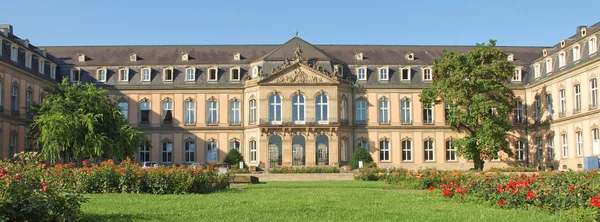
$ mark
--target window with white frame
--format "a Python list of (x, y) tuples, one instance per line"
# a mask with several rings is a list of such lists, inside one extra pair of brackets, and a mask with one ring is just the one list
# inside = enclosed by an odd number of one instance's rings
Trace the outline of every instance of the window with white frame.
[(387, 67), (381, 67), (383, 68), (379, 68), (379, 80), (387, 80), (389, 79), (388, 72), (389, 71)]
[(129, 104), (127, 101), (120, 101), (119, 103), (118, 101), (118, 106), (120, 110), (122, 115), (124, 116), (125, 120), (128, 120), (128, 114), (129, 108), (128, 110)]
[(71, 71), (71, 82), (74, 82), (75, 83), (80, 81), (80, 77), (81, 71), (78, 69), (74, 69), (72, 70)]
[(568, 156), (568, 145), (567, 136), (566, 134), (562, 134), (561, 136), (562, 150), (562, 154), (563, 158), (567, 158)]
[(196, 102), (191, 100), (188, 100), (184, 102), (184, 125), (194, 125), (196, 122)]
[(598, 45), (597, 44), (597, 38), (595, 37), (591, 37), (593, 38), (590, 38), (588, 42), (589, 50), (589, 54), (592, 54), (597, 52)]
[(269, 97), (269, 108), (268, 112), (269, 118), (269, 123), (272, 124), (281, 124), (282, 122), (282, 97), (278, 94), (274, 94), (270, 96)]
[(196, 146), (194, 141), (186, 141), (184, 144), (184, 162), (187, 163), (191, 163), (195, 162), (196, 150)]
[(107, 76), (107, 70), (104, 68), (100, 68), (102, 69), (98, 69), (96, 75), (97, 73), (97, 77), (96, 77), (99, 82), (106, 82)]
[(26, 52), (25, 55), (25, 65), (27, 68), (31, 68), (32, 66), (32, 54), (28, 52)]
[(431, 104), (423, 104), (423, 123), (426, 124), (433, 124), (434, 122), (433, 115), (433, 105)]
[(455, 161), (457, 160), (456, 155), (456, 147), (452, 145), (452, 141), (450, 138), (448, 141), (447, 139), (445, 144), (446, 152), (446, 161)]
[(412, 141), (407, 139), (403, 140), (402, 141), (402, 153), (401, 155), (402, 161), (412, 161)]
[(188, 67), (190, 68), (186, 68), (186, 81), (195, 81), (195, 73), (196, 69), (192, 67)]
[(237, 100), (233, 100), (229, 102), (230, 109), (229, 112), (229, 124), (232, 125), (241, 125), (240, 114), (240, 102)]
[(563, 88), (562, 90), (559, 90), (559, 94), (560, 104), (559, 109), (560, 107), (560, 113), (558, 113), (562, 116), (566, 115), (566, 92)]
[(235, 81), (239, 81), (241, 79), (240, 68), (236, 67), (237, 68), (233, 68), (230, 70), (231, 74), (231, 80)]
[(554, 136), (552, 135), (550, 136), (548, 136), (548, 156), (549, 160), (554, 160), (555, 154), (554, 140)]
[(316, 104), (316, 108), (315, 112), (316, 116), (316, 123), (319, 124), (327, 124), (329, 120), (328, 111), (328, 98), (326, 94), (322, 93), (318, 95), (317, 96), (315, 100)]
[(411, 109), (411, 101), (408, 99), (404, 99), (400, 101), (401, 105), (401, 123), (404, 124), (412, 124)]
[(294, 124), (304, 124), (305, 122), (305, 98), (303, 94), (297, 93), (292, 96), (292, 120)]
[(207, 125), (218, 125), (218, 102), (212, 100), (207, 102)]
[(517, 141), (516, 145), (515, 160), (518, 161), (525, 161), (526, 159), (526, 142), (522, 140), (518, 141)]
[(534, 76), (535, 78), (539, 78), (540, 76), (540, 64), (536, 64), (538, 63), (534, 64)]
[(218, 162), (219, 158), (218, 157), (218, 151), (217, 142), (215, 141), (210, 141), (205, 144), (207, 144), (206, 155), (206, 163), (214, 162), (214, 163)]
[(358, 80), (366, 80), (367, 78), (367, 69), (364, 67), (361, 67), (357, 68), (357, 74), (358, 72), (357, 76)]
[(590, 89), (590, 107), (593, 108), (597, 108), (598, 106), (598, 86), (597, 79), (594, 78), (589, 81)]
[(251, 140), (249, 143), (250, 156), (249, 160), (251, 161), (249, 162), (257, 162), (257, 147), (256, 142), (255, 140)]
[(161, 162), (164, 163), (172, 163), (173, 143), (170, 141), (167, 140), (162, 142), (161, 153)]
[(380, 161), (390, 161), (390, 141), (386, 139), (382, 140), (381, 139), (379, 146), (380, 144)]
[(51, 65), (50, 68), (50, 76), (52, 79), (56, 79), (56, 65)]
[(242, 151), (240, 149), (240, 142), (235, 140), (233, 140), (229, 142), (229, 149), (232, 150), (234, 149), (238, 151)]
[(389, 101), (385, 98), (380, 100), (379, 101), (379, 124), (388, 124), (390, 123), (389, 112)]
[(19, 114), (19, 87), (16, 85), (12, 85), (11, 90), (11, 110), (14, 116)]
[(401, 70), (401, 80), (406, 81), (412, 80), (411, 79), (411, 67), (403, 67)]
[(522, 72), (521, 68), (517, 67), (515, 70), (515, 71), (512, 81), (521, 81), (522, 79)]
[(150, 102), (144, 100), (139, 103), (140, 107), (140, 125), (149, 125), (150, 123)]
[(218, 77), (218, 69), (216, 68), (209, 68), (208, 71), (208, 81), (217, 81)]
[(563, 67), (566, 66), (566, 53), (564, 52), (560, 52), (559, 55), (559, 67)]
[(167, 125), (169, 125), (173, 123), (173, 102), (169, 100), (162, 102), (162, 113), (161, 111), (162, 119), (162, 124)]
[(546, 71), (546, 73), (551, 73), (553, 71), (552, 60), (551, 58), (547, 58), (545, 61)]
[(38, 63), (38, 71), (40, 74), (44, 74), (45, 72), (45, 60), (41, 58), (39, 58)]
[(542, 138), (540, 137), (536, 137), (535, 141), (536, 147), (536, 160), (538, 161), (542, 161), (543, 159), (543, 153)]
[(575, 135), (576, 141), (576, 152), (577, 156), (582, 156), (583, 154), (583, 142), (582, 133), (580, 130), (578, 133), (577, 131)]
[(547, 110), (547, 114), (548, 118), (552, 118), (553, 112), (553, 102), (552, 95), (550, 94), (546, 94), (546, 100)]
[(257, 109), (256, 105), (256, 101), (255, 99), (251, 99), (249, 102), (249, 124), (256, 124)]
[(18, 62), (18, 51), (19, 51), (17, 46), (13, 45), (12, 47), (11, 45), (11, 60), (15, 62)]
[(581, 100), (581, 91), (580, 84), (576, 84), (575, 86), (574, 84), (574, 96), (575, 100), (574, 103), (575, 107), (574, 108), (574, 112), (580, 112), (581, 110), (581, 105), (582, 107)]
[(573, 56), (573, 61), (577, 61), (580, 60), (581, 56), (581, 52), (580, 47), (579, 45), (575, 45), (572, 50)]
[(140, 71), (142, 72), (141, 79), (141, 81), (146, 82), (150, 81), (151, 79), (151, 69), (149, 68), (144, 68)]
[(127, 82), (129, 79), (129, 69), (127, 68), (121, 68), (123, 69), (119, 69), (119, 81), (122, 82)]
[(423, 71), (423, 80), (432, 80), (432, 75), (431, 68), (424, 68)]
[(139, 147), (138, 154), (138, 162), (146, 162), (150, 161), (150, 146), (147, 144), (143, 144), (143, 145)]
[(366, 124), (367, 122), (367, 101), (363, 99), (360, 99), (355, 102), (356, 104), (356, 124)]
[(166, 68), (164, 69), (163, 70), (163, 81), (173, 81), (174, 77), (174, 69), (172, 68)]
[(600, 130), (597, 128), (595, 128), (591, 130), (592, 136), (592, 152), (595, 156), (596, 155), (600, 153)]
[(424, 161), (435, 161), (435, 156), (434, 143), (433, 139), (426, 139), (424, 142)]
[(361, 148), (366, 150), (369, 151), (369, 143), (367, 139), (360, 139), (357, 141), (357, 145), (354, 150), (355, 152), (356, 150), (356, 148)]

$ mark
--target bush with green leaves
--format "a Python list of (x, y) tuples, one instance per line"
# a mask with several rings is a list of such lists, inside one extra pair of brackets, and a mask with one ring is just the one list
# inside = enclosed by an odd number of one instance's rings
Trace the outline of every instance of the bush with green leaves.
[(363, 166), (368, 166), (366, 165), (373, 162), (373, 160), (369, 152), (365, 149), (359, 146), (354, 152), (352, 157), (349, 163), (352, 169), (356, 169), (359, 168), (359, 161), (361, 161), (363, 162)]
[(243, 162), (243, 157), (241, 153), (236, 149), (230, 149), (223, 161), (225, 163), (232, 165), (239, 165), (240, 162)]

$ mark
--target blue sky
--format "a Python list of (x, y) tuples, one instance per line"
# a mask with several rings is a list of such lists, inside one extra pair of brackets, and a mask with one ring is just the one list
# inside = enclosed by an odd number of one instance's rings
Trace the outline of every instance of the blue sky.
[(24, 0), (3, 2), (0, 23), (11, 23), (17, 36), (30, 39), (34, 45), (194, 45), (217, 44), (281, 44), (294, 36), (297, 28), (300, 37), (314, 44), (423, 45), (472, 45), (492, 39), (497, 39), (499, 45), (536, 46), (550, 46), (574, 34), (578, 25), (588, 26), (600, 21), (600, 16), (595, 16), (584, 3), (569, 5), (570, 1), (544, 0), (513, 0), (495, 1), (491, 0), (419, 1), (329, 1), (325, 0), (251, 1), (209, 1), (107, 0), (103, 1), (69, 0)]

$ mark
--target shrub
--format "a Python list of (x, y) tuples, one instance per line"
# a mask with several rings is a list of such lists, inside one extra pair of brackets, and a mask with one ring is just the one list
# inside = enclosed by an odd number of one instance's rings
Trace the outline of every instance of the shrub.
[(339, 168), (335, 167), (320, 166), (302, 167), (292, 167), (280, 166), (282, 167), (278, 167), (270, 169), (269, 168), (269, 173), (277, 173), (281, 174), (296, 173), (338, 173), (340, 172)]
[(382, 179), (384, 175), (383, 170), (384, 169), (380, 169), (374, 164), (370, 164), (355, 172), (354, 177), (355, 180), (370, 181), (376, 181)]
[(243, 157), (241, 153), (236, 149), (230, 149), (223, 161), (225, 163), (232, 165), (238, 165), (239, 163), (243, 161)]
[(363, 166), (369, 165), (368, 164), (373, 162), (373, 160), (369, 152), (365, 149), (359, 146), (354, 152), (351, 159), (349, 163), (352, 169), (357, 169), (359, 166), (359, 161), (363, 161)]

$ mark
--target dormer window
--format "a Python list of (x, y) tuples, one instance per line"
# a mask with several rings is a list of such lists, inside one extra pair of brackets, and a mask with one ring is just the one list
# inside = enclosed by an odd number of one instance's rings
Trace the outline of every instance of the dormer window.
[(79, 54), (78, 57), (78, 61), (81, 62), (85, 62), (86, 61), (86, 57), (85, 54)]
[(548, 54), (546, 49), (542, 49), (544, 50), (542, 52), (543, 56), (547, 56), (547, 54)]
[(189, 56), (188, 53), (182, 52), (181, 59), (183, 61), (188, 61), (189, 60)]
[(133, 53), (129, 55), (129, 61), (133, 62), (137, 61), (137, 55), (134, 53)]
[(414, 61), (414, 53), (410, 52), (405, 55), (406, 60), (412, 61), (413, 59)]
[(187, 68), (186, 69), (186, 81), (195, 81), (195, 74), (196, 68), (194, 67), (189, 67)]
[(566, 45), (566, 41), (565, 40), (561, 40), (560, 44), (561, 46), (561, 48), (565, 46)]
[(380, 68), (379, 69), (379, 80), (389, 80), (388, 71), (389, 71), (388, 67), (382, 67)]
[(424, 68), (423, 71), (423, 80), (428, 81), (432, 80), (432, 75), (431, 68)]
[(97, 70), (97, 80), (100, 82), (105, 82), (107, 78), (107, 72), (106, 68), (101, 68)]
[(56, 79), (56, 65), (52, 64), (50, 67), (50, 76), (52, 79)]
[(573, 56), (573, 61), (577, 61), (580, 60), (581, 56), (581, 52), (580, 47), (579, 45), (575, 45), (572, 50)]
[(241, 54), (237, 52), (235, 53), (234, 54), (233, 59), (237, 61), (240, 60), (241, 60)]
[[(234, 67), (230, 69), (230, 73), (231, 73), (230, 79), (233, 81), (239, 81), (241, 79), (240, 72), (240, 68), (238, 67)], [(257, 68), (256, 66), (255, 68)]]
[(363, 53), (360, 52), (356, 54), (355, 55), (356, 60), (362, 61), (364, 58), (363, 57)]
[(553, 71), (552, 62), (552, 58), (547, 58), (545, 62), (546, 69), (546, 73), (551, 73)]
[(71, 72), (71, 82), (75, 83), (80, 82), (80, 78), (81, 70), (78, 68), (74, 69), (72, 69)]
[(510, 62), (514, 61), (514, 54), (510, 53), (507, 55), (507, 61), (512, 61)]
[(208, 81), (217, 81), (218, 77), (218, 69), (217, 67), (213, 67), (208, 69)]
[(32, 54), (30, 52), (26, 52), (25, 57), (25, 65), (27, 68), (31, 68), (32, 66)]
[(44, 74), (45, 70), (45, 60), (43, 58), (39, 58), (38, 63), (38, 71), (40, 74)]
[(171, 67), (163, 69), (163, 81), (173, 81), (174, 76), (173, 69), (174, 68)]
[(15, 62), (18, 62), (18, 47), (16, 45), (12, 45), (11, 48), (11, 60)]
[(518, 82), (522, 81), (522, 69), (521, 67), (517, 67), (515, 70), (515, 71), (512, 81), (514, 82)]
[(565, 66), (566, 66), (566, 53), (564, 52), (560, 52), (559, 55), (559, 67), (561, 67), (561, 68)]
[(151, 79), (151, 68), (142, 68), (141, 71), (141, 81), (144, 82), (149, 82)]
[(597, 38), (595, 37), (593, 37), (589, 39), (588, 43), (589, 49), (589, 53), (590, 55), (597, 52), (597, 46), (598, 48), (597, 42)]
[(259, 68), (258, 66), (254, 66), (252, 69), (252, 77), (257, 77), (259, 73)]
[(357, 79), (360, 80), (367, 80), (367, 68), (365, 67), (358, 67), (357, 70)]
[(119, 81), (122, 82), (128, 82), (129, 78), (128, 74), (129, 72), (129, 68), (122, 68), (120, 69), (119, 70)]
[(536, 63), (535, 65), (534, 63), (534, 76), (535, 78), (539, 78), (540, 76), (540, 72), (541, 72), (540, 68), (540, 64)]
[(411, 67), (403, 67), (401, 70), (401, 80), (404, 81), (410, 81), (411, 79)]

